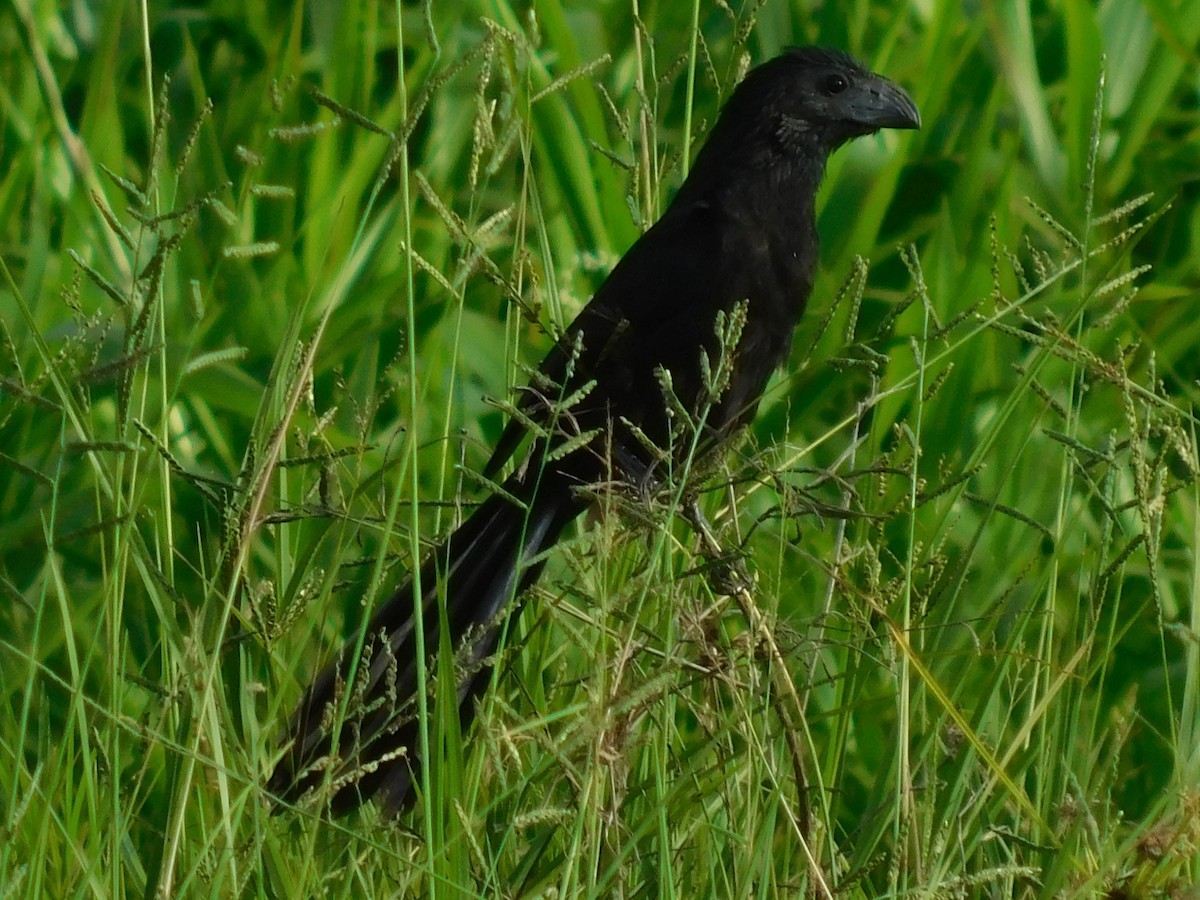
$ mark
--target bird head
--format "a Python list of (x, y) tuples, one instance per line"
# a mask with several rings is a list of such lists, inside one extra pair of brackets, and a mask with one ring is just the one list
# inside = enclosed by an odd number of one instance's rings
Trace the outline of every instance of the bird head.
[(914, 102), (905, 91), (889, 80), (867, 69), (846, 53), (817, 47), (794, 47), (752, 71), (738, 87), (729, 105), (734, 106), (740, 94), (748, 94), (752, 103), (760, 106), (759, 117), (767, 111), (766, 119), (775, 139), (785, 151), (791, 143), (810, 144), (814, 141), (830, 150), (853, 138), (873, 133), (883, 128), (915, 129), (920, 127), (920, 116)]
[[(675, 201), (681, 205), (758, 185), (774, 191), (796, 176), (812, 182), (820, 181), (829, 154), (849, 140), (886, 128), (919, 129), (921, 117), (911, 97), (896, 84), (866, 68), (845, 52), (816, 47), (794, 47), (749, 71), (727, 100)], [(760, 176), (764, 170), (772, 173), (765, 181)]]

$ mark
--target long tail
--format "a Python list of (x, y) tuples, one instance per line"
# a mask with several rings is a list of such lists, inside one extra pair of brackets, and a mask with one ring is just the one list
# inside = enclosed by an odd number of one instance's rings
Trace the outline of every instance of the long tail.
[[(289, 803), (327, 781), (332, 787), (331, 811), (345, 813), (377, 795), (384, 808), (394, 812), (406, 805), (414, 775), (420, 771), (418, 749), (416, 621), (412, 578), (376, 611), (369, 625), (355, 676), (349, 679), (356, 643), (348, 644), (307, 690), (291, 722), (288, 735), (291, 744), (267, 783), (268, 792)], [(420, 576), (424, 644), (431, 659), (440, 644), (439, 598), (445, 597), (445, 618), (458, 665), (466, 671), (456, 688), (464, 729), (473, 717), (475, 699), (488, 684), (489, 662), (502, 628), (502, 608), (536, 581), (545, 559), (528, 562), (558, 541), (563, 529), (586, 508), (564, 478), (550, 471), (536, 489), (524, 478), (514, 475), (504, 486), (509, 495), (527, 504), (525, 509), (499, 492), (488, 499), (421, 565)]]

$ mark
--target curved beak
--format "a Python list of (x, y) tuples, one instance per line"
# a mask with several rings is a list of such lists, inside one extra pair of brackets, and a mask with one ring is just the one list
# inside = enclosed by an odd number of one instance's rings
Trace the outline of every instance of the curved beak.
[(847, 98), (847, 111), (850, 118), (857, 123), (872, 130), (884, 128), (905, 129), (919, 129), (921, 125), (920, 113), (911, 97), (901, 87), (881, 76), (875, 75), (856, 88), (855, 96)]

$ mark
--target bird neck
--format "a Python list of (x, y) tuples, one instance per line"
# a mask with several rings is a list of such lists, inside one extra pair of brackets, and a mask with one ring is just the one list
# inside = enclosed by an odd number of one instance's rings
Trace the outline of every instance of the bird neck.
[[(807, 160), (773, 160), (762, 172), (741, 172), (723, 186), (719, 202), (728, 215), (742, 222), (747, 231), (765, 244), (780, 278), (793, 284), (802, 283), (806, 292), (812, 281), (817, 257), (816, 194), (824, 172), (824, 155)], [(809, 252), (800, 253), (802, 247)]]
[(824, 173), (830, 149), (822, 144), (815, 133), (798, 137), (792, 136), (785, 145), (765, 135), (724, 147), (719, 133), (703, 147), (673, 202), (682, 206), (697, 204), (717, 207), (734, 216), (792, 237), (815, 234), (815, 197)]
[(785, 146), (766, 137), (724, 147), (717, 134), (702, 150), (672, 203), (672, 209), (686, 215), (687, 209), (710, 208), (733, 226), (729, 233), (737, 235), (740, 246), (729, 249), (747, 264), (758, 264), (754, 279), (770, 287), (758, 292), (761, 296), (803, 304), (815, 276), (818, 240), (816, 226), (816, 196), (830, 151), (813, 136), (809, 147), (795, 137)]
[(776, 231), (793, 237), (815, 231), (816, 195), (824, 173), (825, 161), (823, 157), (818, 160), (795, 160), (777, 161), (766, 167), (765, 172), (744, 173), (742, 178), (731, 180), (725, 199), (726, 208), (743, 207), (761, 223), (760, 227), (770, 226)]

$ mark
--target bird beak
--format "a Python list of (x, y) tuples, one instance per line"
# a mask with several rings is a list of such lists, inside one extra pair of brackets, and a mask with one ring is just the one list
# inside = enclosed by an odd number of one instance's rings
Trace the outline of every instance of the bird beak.
[(875, 75), (857, 88), (857, 95), (849, 100), (849, 115), (854, 121), (873, 130), (884, 128), (905, 129), (919, 129), (921, 124), (920, 114), (912, 98), (896, 84), (880, 76)]

